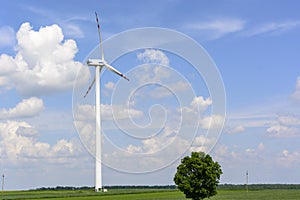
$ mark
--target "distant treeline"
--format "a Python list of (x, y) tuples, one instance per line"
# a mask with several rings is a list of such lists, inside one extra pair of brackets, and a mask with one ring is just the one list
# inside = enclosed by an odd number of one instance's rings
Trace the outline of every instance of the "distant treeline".
[(218, 189), (223, 190), (244, 190), (248, 188), (248, 190), (257, 190), (274, 189), (300, 189), (300, 184), (250, 184), (247, 186), (244, 184), (238, 184), (240, 185), (232, 184), (222, 184), (218, 186)]
[[(103, 188), (110, 189), (177, 189), (177, 186), (173, 185), (154, 185), (150, 186), (146, 185), (123, 185), (118, 186), (103, 186)], [(44, 187), (33, 189), (36, 190), (42, 191), (45, 190), (82, 190), (94, 190), (94, 187), (86, 186), (79, 187), (67, 186), (58, 186), (54, 187)]]
[(150, 186), (144, 185), (129, 185), (124, 186), (104, 186), (104, 188), (111, 189), (177, 189), (177, 186), (173, 185), (154, 185)]
[[(300, 191), (300, 184), (251, 184), (247, 186), (249, 191), (250, 190), (255, 190), (274, 189), (299, 189)], [(122, 185), (118, 186), (105, 186), (102, 188), (111, 189), (177, 189), (177, 186), (173, 185), (154, 185), (150, 186), (146, 185)], [(79, 187), (67, 186), (57, 186), (55, 187), (43, 187), (35, 189), (33, 190), (40, 190), (38, 191), (47, 190), (57, 190), (55, 191), (62, 190), (94, 190), (94, 187), (86, 186)], [(246, 190), (246, 185), (244, 184), (220, 184), (218, 187), (219, 190)]]
[(90, 190), (94, 188), (95, 187), (85, 186), (80, 187), (66, 186), (57, 186), (55, 187), (44, 187), (33, 189), (34, 190), (41, 191), (48, 190), (46, 191), (50, 190), (54, 190), (56, 191), (63, 190)]

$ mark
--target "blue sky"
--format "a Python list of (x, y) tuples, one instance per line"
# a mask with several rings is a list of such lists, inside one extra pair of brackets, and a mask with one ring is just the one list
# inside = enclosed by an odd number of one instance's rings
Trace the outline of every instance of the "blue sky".
[[(111, 63), (131, 79), (129, 83), (106, 71), (102, 74), (102, 111), (104, 142), (104, 185), (145, 184), (171, 184), (178, 162), (176, 158), (184, 156), (194, 149), (208, 151), (221, 165), (223, 170), (222, 183), (244, 183), (247, 169), (250, 183), (299, 183), (300, 149), (300, 77), (299, 40), (300, 26), (299, 1), (284, 1), (177, 1), (68, 1), (1, 1), (0, 6), (0, 154), (0, 173), (6, 174), (6, 189), (21, 189), (57, 185), (94, 186), (93, 133), (93, 89), (87, 99), (80, 98), (92, 80), (94, 71), (81, 64), (87, 56), (98, 54), (98, 40), (94, 12), (98, 12), (101, 24), (103, 38), (107, 41), (106, 52), (109, 59), (115, 47), (109, 46), (122, 32), (137, 28), (154, 27), (173, 29), (190, 37), (204, 48), (217, 66), (223, 81), (226, 94), (226, 116), (213, 114), (214, 101), (203, 77), (183, 58), (161, 49), (139, 49), (120, 56)], [(214, 130), (223, 128), (220, 137), (213, 138), (205, 135), (210, 128)], [(159, 84), (145, 85), (150, 80)], [(181, 123), (178, 110), (184, 115)], [(199, 130), (193, 130), (199, 122)], [(223, 117), (227, 120), (222, 128)], [(118, 149), (124, 150), (125, 154), (119, 153)]]

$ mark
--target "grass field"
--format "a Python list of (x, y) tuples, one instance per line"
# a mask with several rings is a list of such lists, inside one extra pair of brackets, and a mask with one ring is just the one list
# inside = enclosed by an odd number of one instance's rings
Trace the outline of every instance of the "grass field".
[[(185, 196), (181, 192), (176, 190), (154, 189), (117, 189), (108, 191), (107, 193), (95, 193), (91, 191), (16, 191), (4, 192), (0, 194), (0, 199), (21, 199), (33, 199), (38, 200), (43, 199), (52, 200), (50, 199), (81, 200), (86, 200), (107, 199), (112, 200), (116, 199), (135, 200), (172, 200), (185, 199)], [(300, 200), (300, 190), (264, 190), (250, 191), (248, 192), (240, 190), (233, 191), (227, 190), (220, 190), (217, 195), (211, 198), (211, 200), (238, 200), (242, 199), (249, 200), (270, 200), (268, 199), (277, 200)]]

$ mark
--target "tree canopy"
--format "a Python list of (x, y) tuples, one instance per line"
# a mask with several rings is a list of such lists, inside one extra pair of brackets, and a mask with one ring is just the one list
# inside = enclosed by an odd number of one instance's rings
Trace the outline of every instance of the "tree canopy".
[(194, 200), (200, 200), (217, 194), (217, 186), (219, 183), (220, 177), (222, 173), (221, 167), (218, 162), (214, 162), (211, 156), (202, 152), (192, 152), (191, 157), (187, 156), (181, 160), (181, 164), (177, 167), (177, 171), (174, 178), (174, 182), (178, 187), (186, 196), (186, 198), (191, 198)]

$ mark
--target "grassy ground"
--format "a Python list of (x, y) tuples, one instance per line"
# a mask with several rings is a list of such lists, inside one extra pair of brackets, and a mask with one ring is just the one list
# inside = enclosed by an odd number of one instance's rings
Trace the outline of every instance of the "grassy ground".
[(271, 200), (269, 199), (276, 200), (299, 200), (300, 198), (300, 190), (262, 190), (250, 191), (247, 193), (246, 191), (242, 191), (238, 190), (240, 191), (219, 191), (218, 195), (215, 196), (210, 199), (213, 200), (236, 200), (240, 199), (247, 200)]
[[(0, 194), (0, 199), (33, 199), (38, 200), (45, 199), (49, 200), (53, 199), (74, 200), (94, 200), (98, 199), (109, 200), (119, 199), (132, 200), (174, 200), (185, 199), (185, 197), (180, 191), (174, 190), (152, 189), (120, 189), (116, 190), (111, 190), (106, 193), (95, 193), (91, 191), (19, 191), (5, 192)], [(248, 192), (239, 190), (235, 191), (220, 190), (217, 195), (211, 198), (211, 200), (237, 200), (241, 199), (246, 200), (268, 200), (270, 199), (275, 200), (300, 200), (300, 190), (264, 190), (250, 191)]]

